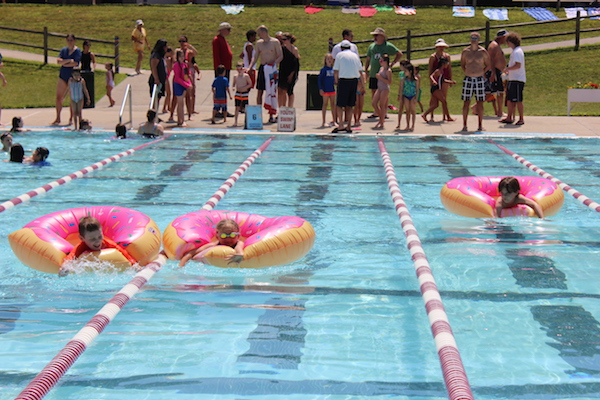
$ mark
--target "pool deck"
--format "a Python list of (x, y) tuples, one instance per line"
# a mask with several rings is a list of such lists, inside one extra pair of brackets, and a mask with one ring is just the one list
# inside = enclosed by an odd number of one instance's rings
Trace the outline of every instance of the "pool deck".
[[(373, 130), (376, 119), (366, 119), (367, 114), (363, 113), (361, 129), (355, 130), (353, 134), (408, 135), (451, 135), (464, 136), (499, 135), (522, 136), (582, 136), (593, 137), (600, 136), (600, 117), (566, 116), (533, 116), (525, 115), (525, 125), (519, 125), (499, 123), (496, 116), (485, 116), (483, 124), (486, 131), (481, 133), (473, 131), (462, 132), (462, 115), (452, 115), (457, 120), (453, 122), (441, 122), (441, 114), (436, 114), (436, 122), (425, 123), (418, 113), (414, 132), (395, 130), (397, 123), (397, 114), (391, 114), (384, 130)], [(141, 75), (135, 75), (132, 68), (121, 68), (119, 72), (128, 74), (127, 78), (113, 89), (113, 97), (118, 103), (113, 107), (109, 107), (108, 99), (104, 96), (96, 103), (94, 108), (84, 109), (83, 117), (90, 120), (94, 129), (113, 130), (119, 119), (120, 106), (124, 96), (127, 84), (131, 84), (132, 94), (132, 111), (134, 128), (145, 121), (150, 99), (148, 81), (149, 71), (145, 69)], [(215, 125), (210, 123), (212, 104), (212, 95), (211, 86), (214, 75), (213, 71), (202, 71), (203, 78), (197, 82), (196, 114), (193, 121), (186, 121), (188, 127), (184, 129), (174, 129), (178, 133), (252, 133), (256, 132), (232, 127), (234, 118), (228, 118), (226, 125), (221, 118)], [(332, 128), (321, 128), (321, 110), (306, 110), (306, 97), (307, 75), (318, 73), (317, 71), (301, 71), (296, 88), (296, 130), (292, 134), (330, 134)], [(26, 109), (2, 109), (2, 121), (6, 126), (14, 116), (20, 116), (24, 118), (26, 128), (51, 128), (50, 124), (55, 118), (55, 108), (30, 108)], [(20, 51), (0, 49), (5, 58), (23, 59), (42, 62), (42, 56)], [(263, 129), (257, 132), (267, 133), (279, 133), (277, 124), (267, 124), (268, 116), (263, 108)], [(477, 129), (477, 120), (475, 114), (468, 117), (469, 129)], [(162, 123), (167, 132), (176, 127), (174, 123)], [(250, 92), (250, 104), (256, 104), (256, 91)], [(129, 121), (129, 106), (127, 104), (122, 121)], [(62, 122), (68, 121), (68, 108), (62, 111)], [(229, 101), (229, 112), (234, 113), (233, 101)], [(160, 119), (167, 121), (169, 114), (160, 114)], [(426, 64), (427, 60), (412, 60), (418, 64)], [(244, 115), (239, 117), (239, 123), (243, 125)], [(486, 112), (490, 112), (491, 106), (485, 105)], [(49, 62), (54, 63), (56, 59), (51, 57)], [(105, 91), (102, 86), (95, 91)], [(331, 115), (329, 110), (327, 114), (328, 122)], [(407, 122), (403, 117), (402, 126)], [(60, 128), (70, 128), (63, 124)], [(597, 42), (599, 38), (590, 38)]]

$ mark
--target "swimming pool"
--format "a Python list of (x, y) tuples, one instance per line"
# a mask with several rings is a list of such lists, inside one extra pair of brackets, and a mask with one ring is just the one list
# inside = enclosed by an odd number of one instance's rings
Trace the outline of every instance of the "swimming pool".
[[(284, 137), (277, 137), (216, 207), (273, 216), (297, 215), (311, 221), (318, 236), (315, 246), (306, 258), (286, 266), (252, 270), (220, 269), (193, 263), (181, 269), (170, 261), (115, 318), (46, 398), (51, 399), (165, 399), (373, 399), (395, 397), (411, 399), (445, 399), (446, 394), (436, 352), (410, 256), (388, 190), (377, 143), (373, 137)], [(410, 210), (440, 290), (475, 397), (479, 399), (580, 399), (597, 398), (600, 391), (599, 270), (596, 265), (598, 227), (596, 214), (567, 195), (562, 211), (548, 221), (532, 219), (477, 220), (454, 216), (442, 208), (438, 190), (452, 177), (471, 175), (533, 175), (528, 170), (484, 139), (420, 138), (385, 138), (405, 202)], [(5, 237), (37, 216), (72, 207), (114, 204), (133, 208), (150, 215), (162, 230), (177, 216), (200, 208), (242, 162), (266, 140), (267, 136), (176, 135), (0, 214), (0, 262), (4, 276), (0, 283), (0, 399), (12, 399), (134, 274), (81, 274), (62, 279), (24, 267), (11, 252)], [(84, 135), (62, 132), (31, 132), (16, 139), (30, 148), (40, 145), (50, 148), (52, 167), (36, 168), (5, 163), (1, 196), (2, 202), (105, 158), (141, 144), (142, 140), (108, 141), (103, 134)], [(595, 200), (600, 199), (600, 143), (595, 139), (547, 138), (539, 139), (494, 139)]]

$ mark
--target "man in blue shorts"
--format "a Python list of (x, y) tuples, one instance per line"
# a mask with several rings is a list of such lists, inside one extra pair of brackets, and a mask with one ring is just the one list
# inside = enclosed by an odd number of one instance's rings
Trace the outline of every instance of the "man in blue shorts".
[(462, 51), (461, 58), (461, 67), (465, 75), (463, 82), (462, 97), (463, 103), (463, 126), (462, 131), (468, 131), (467, 125), (467, 121), (471, 99), (474, 96), (477, 103), (476, 108), (478, 120), (478, 131), (484, 131), (482, 124), (484, 111), (483, 107), (483, 103), (485, 99), (485, 74), (491, 67), (490, 59), (487, 51), (479, 45), (480, 35), (478, 32), (472, 32), (470, 36), (470, 45)]

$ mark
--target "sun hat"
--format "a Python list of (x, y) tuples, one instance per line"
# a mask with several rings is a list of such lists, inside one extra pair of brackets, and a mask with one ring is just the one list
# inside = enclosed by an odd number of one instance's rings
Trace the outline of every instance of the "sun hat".
[(500, 29), (499, 31), (498, 29), (498, 33), (497, 31), (496, 37), (502, 37), (508, 35), (508, 31), (505, 29)]
[(386, 34), (384, 29), (380, 27), (378, 27), (372, 32), (369, 33), (372, 35), (381, 35), (387, 38)]
[(445, 41), (443, 38), (438, 38), (435, 43), (435, 47), (449, 47), (449, 46)]
[(351, 48), (351, 42), (347, 40), (342, 40), (344, 41), (340, 42), (340, 47), (343, 48)]
[(221, 30), (226, 29), (230, 29), (233, 27), (227, 22), (222, 22), (219, 26), (218, 30), (220, 31)]
[(136, 26), (140, 25), (144, 25), (143, 21), (142, 19), (138, 19), (136, 22)]

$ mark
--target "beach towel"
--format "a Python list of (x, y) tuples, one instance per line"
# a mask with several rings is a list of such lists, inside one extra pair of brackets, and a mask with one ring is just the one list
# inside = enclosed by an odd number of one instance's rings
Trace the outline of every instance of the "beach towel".
[(539, 21), (545, 21), (556, 20), (559, 18), (547, 9), (542, 7), (531, 7), (529, 8), (523, 8), (524, 13), (525, 12), (533, 18)]
[(305, 12), (309, 14), (315, 14), (323, 10), (323, 8), (311, 6), (305, 6)]
[(587, 10), (582, 7), (571, 7), (569, 8), (565, 8), (566, 17), (569, 18), (576, 18), (578, 10), (580, 13), (581, 17), (584, 17), (588, 15)]
[(600, 20), (600, 8), (595, 7), (591, 7), (587, 9), (588, 16), (592, 17), (590, 19)]
[(395, 13), (399, 15), (416, 15), (416, 9), (412, 7), (409, 7), (395, 6)]
[(492, 20), (505, 21), (509, 20), (508, 15), (508, 10), (506, 9), (484, 9), (483, 11), (483, 15), (487, 17), (488, 19)]
[(227, 14), (231, 14), (236, 15), (244, 11), (244, 6), (243, 4), (241, 5), (221, 5), (221, 7), (226, 13)]
[(377, 11), (390, 11), (394, 9), (392, 6), (388, 5), (376, 5), (374, 6)]
[(475, 11), (474, 7), (470, 6), (453, 6), (453, 10), (452, 8), (454, 18), (455, 17), (474, 17), (475, 15)]
[(374, 16), (377, 12), (377, 9), (372, 6), (360, 6), (359, 9), (359, 13), (361, 17), (370, 17)]
[(264, 73), (265, 82), (264, 101), (264, 107), (268, 110), (269, 114), (277, 114), (278, 104), (277, 94), (278, 78), (278, 70), (276, 65), (272, 64), (265, 64), (263, 69)]
[(360, 11), (358, 7), (343, 7), (342, 9), (342, 13), (351, 14), (358, 14)]

